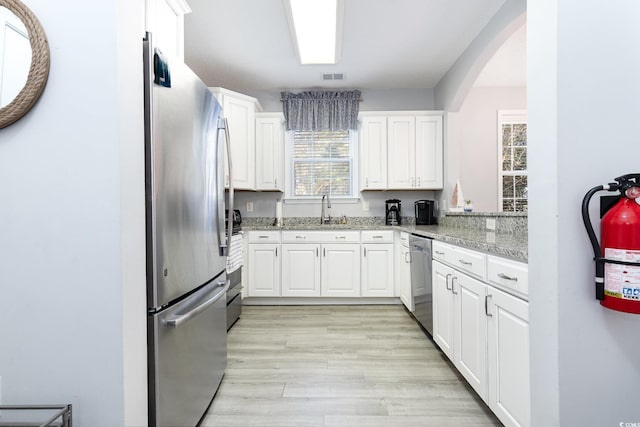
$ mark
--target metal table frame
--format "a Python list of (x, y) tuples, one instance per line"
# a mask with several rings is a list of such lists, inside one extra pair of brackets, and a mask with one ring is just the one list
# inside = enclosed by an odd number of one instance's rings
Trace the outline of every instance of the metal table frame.
[[(63, 424), (55, 424), (64, 427), (72, 427), (72, 404), (67, 404), (65, 405), (0, 405), (0, 411), (7, 410), (56, 410), (58, 411), (43, 423), (37, 422), (29, 422), (17, 424), (12, 422), (11, 425), (16, 425), (28, 427), (46, 427), (53, 426), (56, 421), (61, 421)], [(0, 418), (0, 426), (6, 425)]]

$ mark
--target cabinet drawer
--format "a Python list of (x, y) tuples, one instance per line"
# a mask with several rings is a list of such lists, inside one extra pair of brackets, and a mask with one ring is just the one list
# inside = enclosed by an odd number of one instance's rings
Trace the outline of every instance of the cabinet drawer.
[(456, 268), (461, 271), (466, 272), (483, 280), (486, 280), (486, 255), (472, 250), (457, 247), (450, 253), (448, 253), (447, 261)]
[(248, 234), (248, 243), (280, 243), (280, 231), (250, 231)]
[(510, 293), (513, 293), (528, 299), (528, 264), (493, 256), (488, 256), (487, 263), (487, 269), (488, 281), (490, 284), (503, 289)]
[(384, 230), (380, 231), (372, 230), (361, 231), (361, 237), (362, 243), (393, 243), (393, 230)]
[(449, 260), (453, 259), (453, 251), (455, 250), (453, 246), (434, 240), (432, 244), (432, 258), (438, 260), (445, 262), (450, 262)]
[(360, 243), (360, 231), (282, 231), (282, 239), (284, 243), (353, 243)]

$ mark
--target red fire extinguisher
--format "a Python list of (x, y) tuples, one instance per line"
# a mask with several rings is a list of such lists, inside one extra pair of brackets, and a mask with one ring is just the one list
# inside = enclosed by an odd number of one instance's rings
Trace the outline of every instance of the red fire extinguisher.
[[(596, 297), (604, 307), (615, 310), (630, 313), (640, 314), (640, 174), (630, 174), (615, 178), (616, 182), (598, 186), (588, 191), (582, 202), (582, 217), (593, 248), (596, 271), (595, 283), (596, 287)], [(601, 239), (599, 244), (592, 225), (588, 210), (590, 200), (595, 193), (603, 190), (620, 193), (616, 202), (606, 211), (601, 220)]]

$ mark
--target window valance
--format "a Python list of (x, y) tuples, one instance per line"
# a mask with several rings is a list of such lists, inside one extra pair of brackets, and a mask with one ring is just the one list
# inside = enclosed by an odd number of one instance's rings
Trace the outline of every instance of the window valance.
[(361, 97), (361, 92), (357, 90), (351, 91), (306, 91), (299, 93), (281, 92), (281, 97), (287, 130), (314, 131), (330, 131), (357, 130), (357, 119)]

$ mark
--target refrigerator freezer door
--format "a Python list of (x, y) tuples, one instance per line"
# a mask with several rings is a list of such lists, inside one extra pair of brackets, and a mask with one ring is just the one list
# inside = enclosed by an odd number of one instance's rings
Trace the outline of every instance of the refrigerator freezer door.
[(157, 314), (149, 317), (149, 331), (154, 335), (152, 344), (149, 348), (150, 354), (149, 376), (153, 385), (150, 389), (150, 416), (149, 425), (160, 427), (195, 426), (203, 415), (218, 388), (226, 367), (226, 292), (229, 286), (224, 284), (226, 280), (224, 274), (221, 279), (207, 285), (184, 300)]
[(222, 180), (224, 163), (222, 155), (224, 140), (219, 124), (222, 110), (216, 99), (203, 82), (181, 61), (165, 56), (164, 63), (171, 76), (171, 87), (153, 84), (153, 53), (147, 41), (145, 49), (145, 92), (147, 228), (147, 272), (149, 280), (148, 307), (154, 309), (164, 306), (210, 280), (225, 269), (225, 257), (220, 255), (219, 242), (226, 245), (224, 233), (224, 218), (218, 214), (219, 205), (224, 214), (224, 184)]

